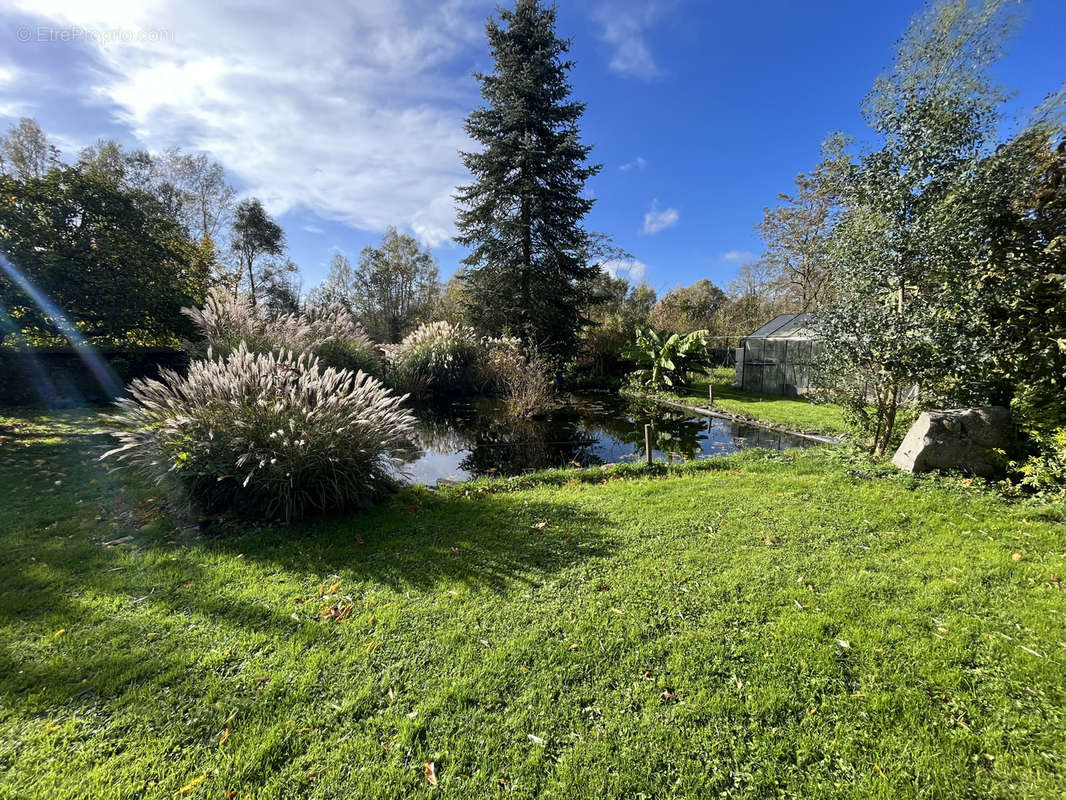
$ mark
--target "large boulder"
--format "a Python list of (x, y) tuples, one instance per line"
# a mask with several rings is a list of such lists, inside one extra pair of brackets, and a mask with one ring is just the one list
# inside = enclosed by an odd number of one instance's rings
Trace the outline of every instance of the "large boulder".
[(929, 411), (922, 413), (910, 429), (892, 460), (893, 464), (902, 470), (913, 473), (937, 470), (952, 470), (983, 477), (996, 477), (1002, 473), (1004, 461), (1002, 451), (1010, 447), (1013, 437), (1009, 411), (1004, 407), (990, 406), (971, 408)]

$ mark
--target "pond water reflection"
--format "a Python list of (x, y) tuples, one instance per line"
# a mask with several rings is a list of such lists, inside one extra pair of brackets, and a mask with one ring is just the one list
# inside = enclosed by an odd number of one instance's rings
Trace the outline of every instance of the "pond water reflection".
[(562, 407), (545, 419), (515, 420), (506, 415), (498, 401), (488, 398), (455, 401), (445, 405), (420, 406), (415, 410), (419, 421), (418, 442), (422, 452), (412, 455), (405, 469), (411, 482), (432, 485), (439, 480), (459, 482), (486, 475), (513, 475), (539, 469), (570, 466), (592, 466), (644, 459), (644, 424), (653, 424), (653, 455), (656, 460), (676, 461), (720, 455), (755, 447), (775, 449), (812, 446), (813, 441), (716, 417), (701, 416), (657, 404), (647, 405), (628, 401), (616, 395), (605, 393), (590, 395), (571, 395)]

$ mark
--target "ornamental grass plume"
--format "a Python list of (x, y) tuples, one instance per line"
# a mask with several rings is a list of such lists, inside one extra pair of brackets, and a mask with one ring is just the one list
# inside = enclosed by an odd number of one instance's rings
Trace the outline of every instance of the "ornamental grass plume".
[(110, 432), (120, 444), (102, 457), (126, 463), (158, 481), (176, 479), (196, 507), (209, 512), (227, 511), (249, 518), (293, 520), (315, 512), (331, 511), (365, 504), (395, 483), (402, 457), (410, 450), (416, 419), (403, 407), (403, 400), (367, 373), (321, 367), (317, 358), (309, 353), (254, 353), (242, 342), (227, 356), (194, 361), (185, 377), (166, 369), (159, 380), (136, 380), (129, 386), (130, 396), (118, 401), (120, 412), (109, 417)]

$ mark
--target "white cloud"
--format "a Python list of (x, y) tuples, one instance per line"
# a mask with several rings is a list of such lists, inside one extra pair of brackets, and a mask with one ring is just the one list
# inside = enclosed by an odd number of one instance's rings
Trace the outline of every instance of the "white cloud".
[(619, 167), (619, 171), (628, 172), (634, 169), (638, 169), (639, 170), (644, 169), (647, 163), (643, 157), (638, 155), (634, 160), (623, 164)]
[(721, 261), (731, 264), (739, 265), (750, 262), (754, 259), (754, 255), (751, 251), (731, 250), (724, 253), (719, 257)]
[(325, 235), (325, 230), (318, 225), (304, 225), (303, 230), (306, 232), (316, 235)]
[(86, 43), (99, 67), (86, 73), (94, 101), (109, 109), (144, 146), (154, 149), (176, 146), (209, 152), (277, 214), (304, 208), (325, 218), (375, 232), (392, 223), (412, 230), (429, 245), (439, 244), (453, 235), (454, 187), (466, 179), (457, 151), (472, 147), (462, 128), (464, 114), (477, 102), (476, 86), (469, 76), (469, 56), (481, 43), (483, 21), (492, 6), (484, 0), (350, 0), (345, 4), (276, 3), (251, 10), (215, 4), (159, 0), (153, 3), (128, 4), (99, 0), (17, 0), (21, 12), (49, 24), (103, 31), (125, 30), (166, 31), (166, 37), (105, 37)]
[(601, 27), (600, 36), (612, 49), (609, 66), (612, 71), (624, 76), (648, 79), (660, 76), (662, 73), (645, 39), (645, 34), (663, 9), (663, 3), (653, 1), (638, 3), (631, 0), (607, 0), (598, 7), (593, 16)]
[(601, 264), (601, 270), (614, 278), (622, 277), (627, 278), (632, 281), (639, 281), (644, 279), (647, 269), (647, 265), (643, 262), (633, 259), (612, 259)]
[(679, 212), (673, 208), (660, 209), (658, 200), (654, 200), (651, 208), (644, 216), (643, 234), (652, 235), (671, 227), (675, 226), (679, 221)]

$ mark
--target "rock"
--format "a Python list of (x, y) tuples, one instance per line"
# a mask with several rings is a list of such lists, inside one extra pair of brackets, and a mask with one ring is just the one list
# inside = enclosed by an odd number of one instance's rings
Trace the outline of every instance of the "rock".
[(944, 410), (934, 410), (922, 413), (912, 426), (892, 459), (892, 463), (903, 471), (915, 473), (937, 470), (954, 470), (978, 476), (992, 478), (1002, 473), (1004, 458), (997, 450), (1007, 450), (1012, 442), (1012, 430), (1008, 408), (996, 406)]

